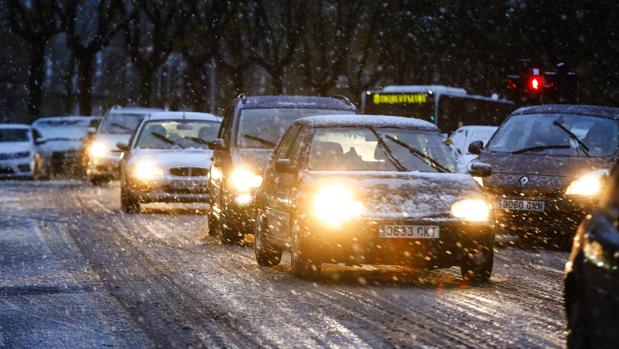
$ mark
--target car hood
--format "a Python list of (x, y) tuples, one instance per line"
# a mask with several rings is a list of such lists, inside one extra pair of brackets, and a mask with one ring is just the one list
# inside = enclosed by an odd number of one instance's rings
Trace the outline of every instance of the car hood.
[(0, 143), (0, 153), (6, 154), (7, 153), (15, 153), (20, 152), (31, 151), (33, 148), (31, 143), (27, 142), (2, 142), (4, 143)]
[(130, 164), (139, 161), (146, 161), (157, 164), (157, 165), (165, 168), (184, 167), (210, 168), (213, 154), (212, 150), (198, 149), (133, 149), (129, 163)]
[(608, 168), (611, 160), (600, 158), (572, 157), (533, 155), (527, 155), (523, 154), (519, 155), (491, 153), (482, 153), (475, 161), (482, 162), (491, 165), (493, 174), (511, 174), (574, 177), (592, 170), (602, 168)]
[(238, 149), (233, 156), (233, 162), (236, 166), (240, 165), (249, 167), (258, 173), (262, 173), (268, 163), (272, 153), (272, 149)]
[(52, 140), (47, 140), (44, 144), (40, 145), (40, 148), (43, 153), (64, 152), (74, 151), (78, 151), (82, 149), (84, 144), (81, 140), (58, 140), (50, 139)]
[(398, 219), (407, 218), (411, 219), (452, 220), (450, 213), (451, 207), (454, 202), (467, 198), (478, 198), (482, 197), (481, 189), (470, 175), (455, 173), (389, 172), (309, 172), (304, 176), (304, 185), (305, 191), (311, 191), (324, 186), (334, 185), (347, 187), (354, 191), (364, 203), (366, 217), (373, 219)]

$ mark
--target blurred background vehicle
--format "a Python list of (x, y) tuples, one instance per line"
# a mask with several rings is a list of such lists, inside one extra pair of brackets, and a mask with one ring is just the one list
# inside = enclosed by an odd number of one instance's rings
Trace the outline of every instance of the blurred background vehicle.
[(102, 119), (96, 132), (91, 138), (88, 148), (88, 156), (87, 177), (91, 184), (96, 185), (104, 184), (115, 178), (118, 178), (118, 169), (120, 158), (122, 151), (116, 148), (116, 143), (123, 143), (128, 144), (131, 136), (145, 116), (155, 112), (164, 111), (161, 109), (134, 107), (114, 107), (107, 112)]
[(121, 207), (127, 213), (139, 213), (141, 203), (154, 202), (205, 202), (207, 197), (208, 173), (212, 159), (213, 151), (207, 148), (207, 143), (216, 138), (221, 122), (221, 118), (211, 114), (190, 112), (161, 112), (151, 114), (144, 118), (130, 144), (117, 144), (124, 153), (120, 163), (121, 183)]
[(240, 242), (245, 234), (253, 234), (255, 217), (252, 205), (255, 191), (262, 181), (262, 174), (274, 147), (290, 124), (297, 119), (307, 116), (325, 114), (356, 114), (356, 107), (345, 98), (337, 98), (298, 96), (285, 96), (239, 96), (226, 111), (217, 139), (210, 145), (214, 152), (214, 160), (212, 166), (209, 187), (209, 235), (220, 235), (222, 242), (232, 244)]
[(0, 178), (15, 177), (33, 178), (37, 179), (41, 173), (41, 159), (34, 141), (34, 138), (30, 126), (23, 124), (0, 124)]
[(474, 141), (482, 141), (485, 145), (499, 127), (492, 126), (468, 125), (470, 126), (464, 126), (453, 132), (449, 138), (451, 140), (451, 144), (455, 151), (461, 166), (464, 166), (477, 157), (477, 154), (471, 154), (468, 150), (469, 144)]
[(516, 107), (514, 102), (494, 96), (490, 97), (469, 94), (466, 90), (462, 88), (439, 85), (391, 85), (378, 90), (371, 90), (361, 95), (361, 113), (368, 114), (383, 115), (404, 116), (417, 118), (431, 122), (437, 125), (442, 132), (449, 134), (462, 126), (473, 125), (482, 125), (499, 126)]
[(42, 159), (43, 168), (43, 172), (48, 175), (58, 175), (81, 176), (85, 174), (82, 164), (82, 155), (87, 138), (89, 129), (93, 123), (98, 118), (90, 116), (55, 116), (53, 117), (45, 117), (39, 118), (33, 122), (32, 127), (35, 131), (36, 139)]
[(565, 249), (571, 242), (576, 227), (598, 202), (601, 194), (606, 190), (604, 182), (609, 170), (617, 159), (619, 146), (619, 108), (577, 105), (542, 105), (518, 109), (503, 123), (485, 147), (481, 141), (470, 143), (469, 152), (480, 156), (471, 163), (487, 163), (492, 169), (492, 175), (483, 179), (484, 191), (495, 197), (497, 210), (497, 220), (505, 233), (519, 235), (524, 238)]
[(318, 274), (323, 263), (376, 264), (392, 264), (428, 268), (460, 267), (464, 279), (477, 282), (488, 281), (492, 272), (494, 235), (490, 214), (490, 206), (484, 199), (481, 189), (469, 174), (454, 173), (456, 162), (437, 127), (430, 122), (408, 118), (368, 115), (310, 116), (294, 122), (280, 141), (265, 172), (265, 178), (256, 195), (257, 221), (255, 250), (258, 263), (265, 266), (279, 264), (284, 249), (291, 249), (292, 272), (300, 277)]
[(571, 349), (590, 348), (615, 348), (619, 342), (619, 232), (618, 228), (619, 214), (619, 170), (616, 165), (609, 180), (607, 189), (600, 205), (583, 222), (577, 230), (569, 260), (566, 264), (564, 283), (565, 307), (568, 325), (567, 347)]

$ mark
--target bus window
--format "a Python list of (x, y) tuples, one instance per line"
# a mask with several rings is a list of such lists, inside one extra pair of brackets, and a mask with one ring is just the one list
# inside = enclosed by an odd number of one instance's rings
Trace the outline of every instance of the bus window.
[(481, 125), (498, 126), (515, 109), (515, 105), (510, 101), (475, 98), (464, 96), (441, 95), (439, 100), (438, 111), (439, 119), (437, 123), (440, 129), (444, 132), (452, 132), (463, 126), (470, 125)]

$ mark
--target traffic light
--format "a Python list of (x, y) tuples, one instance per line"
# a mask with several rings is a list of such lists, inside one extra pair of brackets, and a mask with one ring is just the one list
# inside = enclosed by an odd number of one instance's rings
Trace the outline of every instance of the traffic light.
[(528, 87), (531, 92), (536, 93), (541, 91), (544, 86), (544, 82), (542, 76), (533, 75), (529, 77), (529, 82)]
[(507, 75), (506, 87), (508, 88), (511, 100), (518, 101), (524, 105), (532, 104), (555, 103), (573, 103), (577, 102), (576, 85), (576, 73), (570, 70), (565, 63), (561, 63), (556, 66), (556, 71), (547, 71), (543, 72), (540, 68), (532, 66), (530, 60), (520, 60), (523, 64), (520, 74)]

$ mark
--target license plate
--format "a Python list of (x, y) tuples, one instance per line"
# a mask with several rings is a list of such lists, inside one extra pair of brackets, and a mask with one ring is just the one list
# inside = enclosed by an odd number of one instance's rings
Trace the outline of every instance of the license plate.
[(520, 211), (524, 211), (543, 212), (545, 205), (544, 201), (519, 200), (509, 200), (505, 199), (500, 201), (500, 207), (503, 209)]
[(440, 230), (439, 226), (421, 225), (384, 225), (379, 228), (379, 238), (401, 238), (424, 239), (438, 239)]

